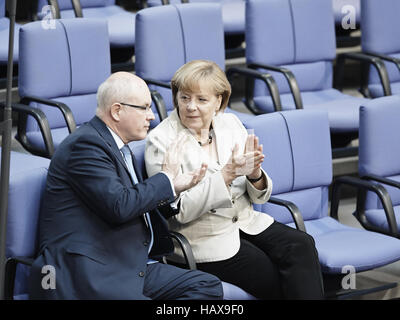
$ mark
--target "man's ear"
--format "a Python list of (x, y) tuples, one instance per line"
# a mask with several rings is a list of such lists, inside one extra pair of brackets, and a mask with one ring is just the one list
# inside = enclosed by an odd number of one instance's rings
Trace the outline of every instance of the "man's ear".
[(120, 112), (122, 111), (122, 107), (119, 103), (115, 103), (111, 106), (110, 111), (110, 115), (113, 120), (119, 122), (120, 120)]

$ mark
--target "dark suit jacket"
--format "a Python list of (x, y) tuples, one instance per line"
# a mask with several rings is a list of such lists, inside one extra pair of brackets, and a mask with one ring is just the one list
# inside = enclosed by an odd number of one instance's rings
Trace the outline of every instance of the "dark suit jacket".
[[(148, 255), (150, 232), (144, 221), (143, 213), (150, 212), (154, 235), (154, 243), (149, 256), (156, 259), (173, 251), (173, 244), (169, 236), (165, 219), (176, 213), (168, 206), (161, 212), (156, 208), (175, 200), (169, 181), (165, 174), (158, 174), (140, 183), (133, 185), (129, 172), (113, 138), (106, 126), (99, 118), (94, 117), (91, 121), (83, 125), (64, 140), (55, 153), (50, 165), (41, 211), (39, 224), (39, 254), (32, 267), (30, 283), (30, 298), (44, 299), (147, 299), (142, 293)], [(47, 273), (42, 273), (43, 265), (50, 265), (56, 269), (56, 289), (43, 289), (42, 282)], [(138, 177), (141, 182), (141, 174), (137, 170)]]

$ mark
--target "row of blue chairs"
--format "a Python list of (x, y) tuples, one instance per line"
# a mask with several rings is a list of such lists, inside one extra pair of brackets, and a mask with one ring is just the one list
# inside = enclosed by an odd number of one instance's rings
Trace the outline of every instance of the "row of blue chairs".
[[(355, 272), (361, 272), (381, 267), (400, 260), (400, 218), (399, 214), (400, 200), (400, 166), (397, 160), (400, 150), (397, 142), (400, 137), (397, 128), (398, 119), (400, 115), (400, 96), (373, 99), (360, 107), (360, 147), (359, 166), (360, 178), (343, 176), (332, 182), (332, 164), (328, 115), (325, 111), (306, 110), (286, 111), (256, 116), (243, 124), (258, 135), (268, 157), (262, 165), (274, 182), (273, 196), (265, 205), (255, 205), (255, 209), (271, 214), (276, 220), (308, 233), (315, 239), (322, 270), (325, 276), (343, 277), (344, 266), (352, 266)], [(5, 289), (8, 298), (27, 299), (27, 278), (29, 274), (29, 266), (37, 251), (37, 234), (39, 209), (44, 188), (49, 160), (31, 155), (12, 152), (11, 163), (6, 255), (8, 256)], [(338, 211), (340, 196), (340, 188), (346, 184), (358, 190), (357, 205), (354, 215), (366, 229), (352, 227), (342, 224), (338, 219)], [(131, 147), (141, 167), (145, 172), (144, 159), (145, 141), (131, 142)], [(225, 299), (254, 299), (241, 289), (225, 283), (226, 290), (230, 290)], [(183, 238), (180, 243), (186, 251), (186, 257), (192, 257), (190, 247)], [(329, 211), (329, 188), (332, 188), (331, 207)], [(191, 260), (188, 264), (195, 269), (195, 262)]]
[[(115, 0), (36, 0), (37, 11), (33, 15), (40, 19), (48, 19), (51, 11), (42, 9), (49, 5), (55, 6), (55, 17), (60, 18), (71, 18), (75, 17), (96, 18), (101, 18), (107, 20), (110, 34), (110, 44), (112, 48), (130, 48), (135, 46), (135, 13), (127, 11), (117, 5)], [(239, 35), (244, 36), (245, 30), (245, 0), (171, 0), (141, 0), (142, 7), (153, 6), (158, 6), (162, 4), (176, 4), (182, 2), (213, 2), (220, 3), (222, 7), (223, 22), (225, 35), (229, 37), (231, 35)], [(0, 39), (5, 41), (0, 41), (0, 64), (5, 64), (7, 60), (7, 54), (8, 20), (5, 16), (5, 0), (0, 0)], [(340, 25), (343, 18), (342, 8), (347, 5), (351, 5), (355, 8), (356, 16), (356, 20), (360, 21), (360, 0), (333, 0), (333, 11), (336, 25)], [(18, 41), (14, 41), (16, 44), (14, 58), (16, 63), (18, 59)], [(16, 28), (19, 29), (20, 25), (18, 23)], [(16, 32), (16, 40), (18, 36), (18, 32)]]
[[(228, 109), (243, 120), (258, 114), (282, 110), (305, 109), (322, 109), (328, 111), (333, 144), (334, 148), (345, 146), (358, 135), (358, 107), (367, 99), (344, 94), (338, 89), (345, 61), (349, 59), (360, 61), (383, 80), (385, 96), (392, 94), (387, 69), (381, 58), (361, 53), (347, 53), (336, 56), (335, 35), (331, 0), (276, 1), (272, 0), (247, 0), (246, 5), (246, 52), (247, 68), (231, 68), (226, 71), (232, 81), (239, 76), (246, 78), (246, 86), (244, 102), (250, 113), (241, 113)], [(95, 109), (95, 93), (98, 86), (110, 73), (109, 23), (97, 19), (55, 19), (53, 28), (43, 28), (42, 22), (29, 23), (20, 28), (19, 79), (19, 92), (22, 104), (14, 108), (22, 113), (17, 138), (27, 150), (38, 155), (51, 155), (60, 142), (77, 126), (89, 119)], [(154, 93), (154, 110), (157, 115), (153, 127), (173, 109), (169, 82), (176, 70), (185, 63), (194, 59), (204, 59), (213, 60), (225, 70), (224, 31), (221, 6), (213, 3), (196, 3), (190, 4), (160, 6), (139, 11), (136, 16), (135, 47), (135, 73), (145, 79), (158, 94)], [(31, 120), (34, 112), (44, 112), (49, 124)], [(333, 67), (335, 59), (337, 70), (335, 80)], [(29, 105), (29, 117), (23, 105)], [(35, 119), (40, 119), (40, 114), (34, 114)]]

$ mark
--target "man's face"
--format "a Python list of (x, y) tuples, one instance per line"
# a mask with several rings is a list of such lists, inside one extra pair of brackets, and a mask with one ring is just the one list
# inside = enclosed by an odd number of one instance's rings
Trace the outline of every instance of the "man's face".
[[(125, 101), (117, 101), (120, 106), (119, 113), (119, 118), (118, 129), (121, 139), (126, 143), (136, 140), (142, 140), (146, 138), (150, 125), (150, 121), (156, 119), (150, 107), (151, 105), (151, 95), (146, 85), (140, 91), (138, 94), (136, 91), (135, 95)], [(132, 106), (146, 107), (147, 109), (136, 108)]]

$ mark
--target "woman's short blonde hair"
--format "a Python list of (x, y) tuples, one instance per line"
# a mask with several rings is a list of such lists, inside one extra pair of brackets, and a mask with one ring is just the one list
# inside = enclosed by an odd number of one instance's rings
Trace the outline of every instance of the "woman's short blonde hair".
[(171, 80), (171, 86), (174, 106), (178, 109), (177, 95), (178, 91), (183, 91), (192, 92), (198, 88), (200, 81), (206, 81), (215, 92), (216, 96), (220, 95), (222, 96), (221, 105), (218, 112), (223, 111), (227, 106), (231, 93), (231, 87), (229, 82), (226, 77), (225, 72), (214, 62), (206, 60), (194, 60), (187, 63), (178, 69)]

